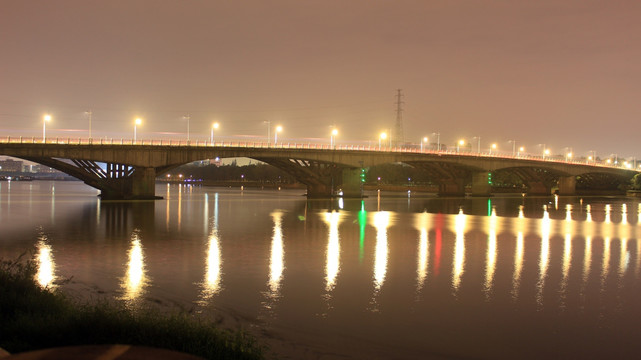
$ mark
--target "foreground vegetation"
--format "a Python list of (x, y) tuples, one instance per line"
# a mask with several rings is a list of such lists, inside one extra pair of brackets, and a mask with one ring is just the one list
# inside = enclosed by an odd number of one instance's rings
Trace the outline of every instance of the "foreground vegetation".
[(125, 344), (149, 346), (183, 352), (211, 359), (262, 359), (262, 348), (244, 333), (221, 330), (214, 325), (192, 318), (187, 313), (162, 314), (157, 310), (148, 309), (137, 311), (131, 311), (120, 305), (104, 302), (96, 304), (79, 304), (58, 291), (40, 288), (34, 280), (35, 266), (30, 262), (23, 262), (19, 259), (12, 261), (0, 260), (0, 347), (12, 353), (52, 347), (93, 344)]

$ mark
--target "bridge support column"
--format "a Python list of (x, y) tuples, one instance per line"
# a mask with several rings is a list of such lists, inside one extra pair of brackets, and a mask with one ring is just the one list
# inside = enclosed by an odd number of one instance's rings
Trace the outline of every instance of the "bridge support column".
[(481, 172), (477, 172), (473, 173), (472, 177), (472, 181), (471, 194), (473, 196), (485, 197), (490, 196), (491, 190), (491, 184), (489, 183), (491, 174), (490, 172), (483, 171)]
[(565, 177), (560, 177), (558, 181), (558, 189), (559, 195), (575, 195), (576, 193), (576, 177), (574, 176), (567, 176)]
[(342, 183), (341, 187), (343, 192), (343, 197), (350, 198), (361, 198), (363, 194), (362, 192), (361, 169), (349, 169), (347, 168), (342, 170)]
[(542, 181), (536, 181), (532, 182), (528, 182), (527, 184), (528, 188), (527, 193), (529, 195), (547, 195), (547, 196), (551, 195), (551, 188), (543, 183)]
[(155, 168), (151, 167), (145, 168), (136, 168), (133, 174), (133, 179), (131, 195), (132, 199), (156, 199), (155, 192), (155, 184), (156, 172)]
[(439, 187), (438, 196), (465, 196), (465, 185), (463, 179), (455, 179), (446, 181), (439, 183)]

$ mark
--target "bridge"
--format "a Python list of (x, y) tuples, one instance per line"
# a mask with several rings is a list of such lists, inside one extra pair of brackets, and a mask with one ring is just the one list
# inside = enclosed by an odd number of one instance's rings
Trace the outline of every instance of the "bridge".
[(155, 178), (180, 165), (206, 159), (244, 157), (264, 162), (288, 172), (307, 187), (308, 197), (331, 197), (340, 189), (346, 197), (362, 197), (361, 173), (368, 167), (389, 163), (402, 163), (423, 170), (426, 180), (438, 185), (440, 196), (464, 196), (468, 185), (473, 196), (487, 196), (492, 192), (491, 178), (493, 173), (505, 171), (517, 176), (527, 187), (526, 192), (533, 195), (550, 194), (553, 187), (557, 187), (560, 195), (575, 195), (578, 181), (589, 188), (606, 183), (626, 183), (638, 172), (634, 170), (593, 162), (570, 161), (526, 155), (507, 156), (498, 154), (477, 153), (397, 147), (375, 147), (370, 146), (284, 143), (274, 144), (262, 142), (193, 142), (162, 140), (134, 140), (48, 139), (45, 143), (39, 140), (18, 138), (0, 139), (0, 155), (12, 156), (51, 167), (71, 175), (100, 190), (102, 199), (155, 199)]

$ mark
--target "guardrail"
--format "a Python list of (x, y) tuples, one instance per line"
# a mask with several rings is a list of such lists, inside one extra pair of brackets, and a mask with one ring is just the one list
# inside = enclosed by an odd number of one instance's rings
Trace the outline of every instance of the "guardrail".
[(640, 170), (633, 167), (627, 167), (623, 164), (609, 163), (604, 161), (584, 160), (568, 160), (529, 154), (507, 154), (495, 151), (491, 152), (477, 152), (446, 150), (424, 149), (413, 147), (379, 146), (344, 144), (336, 145), (312, 143), (281, 142), (276, 144), (269, 142), (241, 141), (196, 141), (164, 139), (109, 139), (101, 138), (97, 139), (87, 138), (48, 138), (44, 140), (40, 138), (30, 137), (14, 137), (9, 136), (0, 139), (0, 144), (53, 144), (76, 145), (106, 145), (155, 146), (172, 146), (209, 147), (262, 148), (287, 149), (301, 149), (347, 151), (367, 151), (412, 153), (459, 156), (486, 158), (513, 159), (550, 162), (580, 165), (586, 165), (629, 170)]

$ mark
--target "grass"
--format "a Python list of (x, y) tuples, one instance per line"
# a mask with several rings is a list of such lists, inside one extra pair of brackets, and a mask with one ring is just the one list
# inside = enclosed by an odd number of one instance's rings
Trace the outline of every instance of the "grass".
[(122, 305), (100, 301), (96, 303), (78, 303), (59, 291), (41, 288), (34, 280), (36, 269), (33, 262), (17, 260), (12, 261), (0, 260), (0, 347), (12, 353), (62, 346), (97, 344), (126, 344), (147, 346), (161, 348), (188, 353), (210, 359), (263, 359), (263, 349), (249, 336), (239, 331), (234, 332), (218, 328), (213, 324), (192, 317), (184, 312), (167, 314), (151, 308), (133, 311)]

